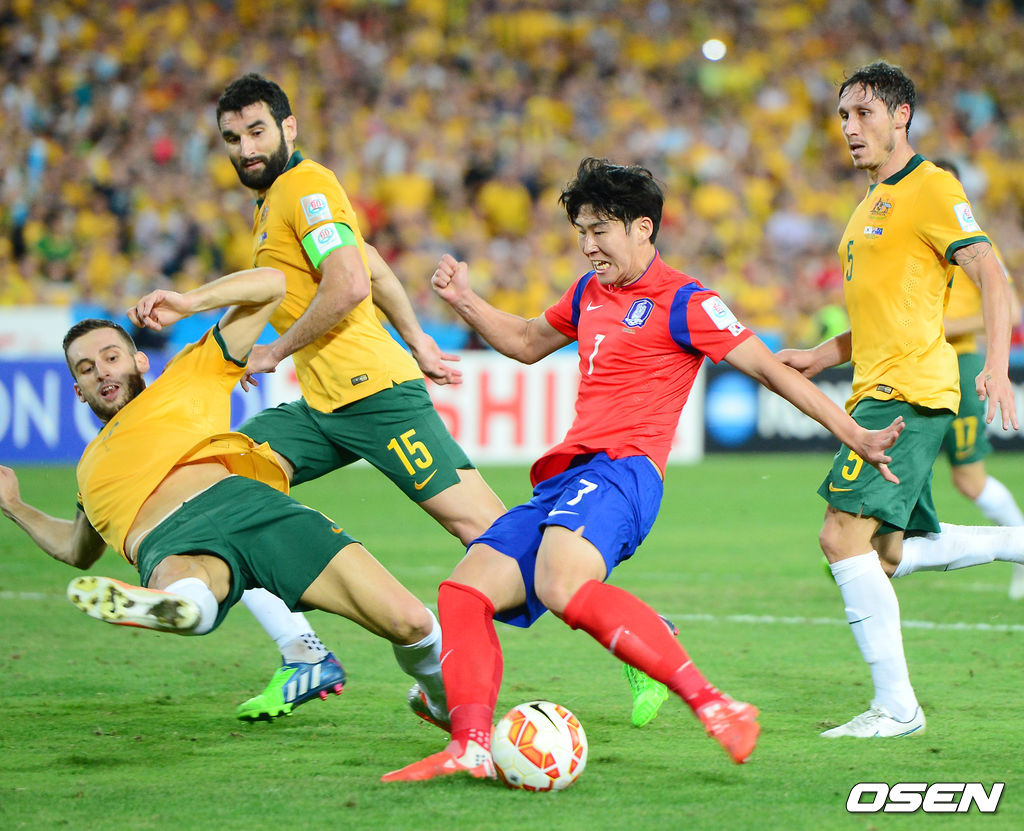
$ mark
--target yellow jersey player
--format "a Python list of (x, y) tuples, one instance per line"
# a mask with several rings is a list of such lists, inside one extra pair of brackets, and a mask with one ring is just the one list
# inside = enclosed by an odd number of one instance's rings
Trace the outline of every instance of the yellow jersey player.
[(931, 469), (960, 404), (956, 353), (943, 336), (943, 319), (948, 293), (947, 266), (956, 263), (981, 290), (987, 346), (984, 364), (973, 385), (974, 394), (987, 403), (986, 422), (1000, 410), (1004, 430), (1018, 421), (1007, 371), (1010, 333), (1008, 283), (988, 240), (976, 222), (960, 182), (916, 153), (907, 139), (917, 97), (913, 82), (897, 67), (881, 61), (858, 69), (840, 86), (838, 112), (853, 164), (868, 174), (869, 190), (851, 217), (839, 247), (850, 330), (807, 350), (784, 350), (779, 357), (808, 376), (851, 359), (854, 367), (853, 392), (846, 406), (856, 421), (867, 427), (883, 425), (902, 415), (907, 427), (890, 452), (898, 484), (885, 481), (850, 448), (841, 447), (819, 491), (829, 504), (819, 539), (843, 599), (852, 633), (871, 672), (875, 692), (867, 712), (821, 734), (826, 737), (893, 737), (922, 734), (926, 721), (911, 684), (903, 647), (898, 601), (887, 575), (900, 576), (924, 569), (945, 570), (1002, 559), (1024, 563), (1024, 528), (971, 528), (939, 524), (930, 492)]
[[(90, 319), (74, 324), (62, 344), (79, 399), (88, 404), (104, 425), (77, 465), (80, 507), (74, 521), (49, 516), (22, 501), (14, 471), (0, 466), (0, 506), (49, 556), (82, 569), (93, 565), (109, 545), (139, 570), (141, 587), (100, 576), (77, 577), (68, 588), (69, 599), (90, 616), (112, 623), (192, 635), (205, 634), (217, 626), (246, 589), (264, 587), (293, 608), (318, 608), (346, 617), (392, 642), (400, 666), (415, 679), (432, 711), (447, 715), (440, 665), (440, 628), (434, 616), (354, 539), (324, 515), (289, 498), (287, 476), (269, 447), (230, 429), (230, 392), (246, 371), (247, 356), (285, 292), (284, 274), (273, 268), (261, 268), (229, 275), (184, 294), (159, 290), (142, 298), (128, 314), (133, 323), (159, 330), (199, 311), (229, 307), (219, 322), (196, 343), (184, 348), (149, 387), (143, 380), (149, 361), (120, 326), (108, 320)], [(331, 688), (339, 692), (345, 676), (337, 674)]]
[[(986, 470), (984, 459), (993, 451), (985, 430), (984, 405), (971, 391), (972, 382), (983, 366), (984, 356), (979, 350), (978, 334), (984, 327), (981, 298), (978, 288), (957, 265), (949, 267), (950, 293), (945, 318), (945, 332), (947, 340), (957, 353), (960, 375), (961, 400), (959, 410), (945, 438), (943, 448), (950, 464), (952, 481), (957, 490), (976, 505), (989, 520), (999, 525), (1024, 525), (1024, 517), (1012, 493)], [(1024, 566), (1014, 564), (1009, 593), (1012, 600), (1024, 599)], [(1012, 286), (1009, 294), (1011, 323), (1015, 325), (1020, 320), (1020, 305)], [(947, 160), (936, 160), (935, 164), (960, 179), (960, 174), (955, 164)], [(997, 257), (1003, 262), (994, 246)]]
[[(287, 294), (270, 321), (279, 336), (271, 343), (254, 347), (244, 388), (261, 372), (272, 372), (286, 356), (294, 362), (303, 398), (261, 412), (238, 428), (258, 442), (270, 443), (293, 484), (304, 482), (364, 458), (466, 545), (503, 512), (503, 505), (448, 432), (430, 400), (423, 378), (425, 372), (441, 384), (457, 377), (433, 342), (420, 328), (400, 284), (376, 252), (364, 242), (353, 207), (334, 173), (296, 151), (297, 122), (286, 95), (276, 83), (254, 74), (233, 81), (223, 92), (217, 107), (218, 127), (241, 182), (256, 192), (253, 226), (253, 265), (278, 267), (286, 276)], [(272, 718), (309, 699), (328, 677), (320, 668), (333, 659), (302, 615), (289, 613), (278, 599), (265, 592), (250, 592), (242, 599), (282, 650), (282, 664), (263, 693), (239, 706), (239, 719)], [(373, 305), (379, 305), (409, 345), (415, 359), (384, 330)], [(413, 689), (409, 704), (424, 717), (422, 695)], [(308, 691), (304, 700), (293, 699), (296, 682)]]

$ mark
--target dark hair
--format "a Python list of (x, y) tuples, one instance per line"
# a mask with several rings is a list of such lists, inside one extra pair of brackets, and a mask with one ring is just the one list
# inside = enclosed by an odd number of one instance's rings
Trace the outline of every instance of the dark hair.
[(628, 227), (633, 221), (642, 217), (648, 217), (653, 223), (651, 242), (655, 242), (660, 226), (664, 197), (661, 188), (649, 170), (639, 165), (626, 166), (614, 164), (607, 160), (588, 157), (580, 163), (574, 180), (567, 184), (558, 199), (565, 208), (570, 222), (575, 223), (582, 208), (587, 205), (599, 216), (621, 221)]
[(74, 369), (68, 359), (68, 351), (71, 344), (76, 340), (89, 332), (100, 329), (112, 329), (120, 335), (129, 348), (129, 353), (134, 354), (138, 351), (133, 339), (123, 327), (116, 322), (106, 319), (88, 318), (76, 323), (68, 330), (63, 339), (62, 346), (68, 366), (74, 376)]
[(910, 114), (906, 127), (908, 134), (916, 103), (916, 90), (913, 81), (898, 67), (883, 61), (879, 61), (861, 67), (855, 72), (844, 80), (839, 89), (839, 99), (851, 86), (862, 86), (884, 102), (891, 116), (901, 104), (909, 104)]
[(943, 158), (933, 160), (933, 164), (942, 169), (951, 173), (955, 178), (960, 179), (960, 174), (958, 166), (952, 160)]
[(219, 125), (223, 112), (237, 112), (245, 107), (262, 101), (268, 105), (271, 115), (279, 127), (284, 119), (292, 115), (289, 99), (279, 85), (256, 73), (249, 73), (231, 82), (222, 93), (218, 102), (216, 116)]

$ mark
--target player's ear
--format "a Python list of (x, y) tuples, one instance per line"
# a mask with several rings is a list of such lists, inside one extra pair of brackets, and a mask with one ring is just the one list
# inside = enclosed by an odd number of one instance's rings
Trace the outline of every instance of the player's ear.
[(143, 352), (140, 351), (135, 353), (134, 358), (136, 367), (140, 373), (144, 374), (150, 370), (150, 362), (148, 356)]
[(76, 381), (73, 386), (77, 397), (80, 402), (85, 403), (87, 402), (79, 386)]
[(290, 115), (281, 122), (281, 127), (284, 138), (290, 144), (294, 143), (297, 135), (297, 121), (294, 115)]
[(894, 125), (897, 129), (901, 128), (906, 129), (911, 117), (911, 109), (909, 104), (905, 103), (898, 106), (893, 117)]
[(653, 221), (648, 217), (641, 217), (635, 220), (634, 226), (638, 228), (643, 242), (650, 240), (653, 230)]

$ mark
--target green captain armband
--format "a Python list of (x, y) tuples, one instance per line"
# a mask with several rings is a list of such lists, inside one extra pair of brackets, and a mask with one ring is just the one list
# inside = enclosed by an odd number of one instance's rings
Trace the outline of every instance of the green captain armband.
[(358, 245), (354, 232), (348, 225), (341, 223), (328, 223), (314, 229), (305, 235), (302, 240), (303, 247), (314, 267), (318, 268), (327, 255), (339, 247)]

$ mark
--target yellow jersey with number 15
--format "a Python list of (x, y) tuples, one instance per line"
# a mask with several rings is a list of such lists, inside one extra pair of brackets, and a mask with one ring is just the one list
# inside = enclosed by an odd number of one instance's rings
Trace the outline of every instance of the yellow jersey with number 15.
[[(347, 226), (355, 240), (365, 267), (368, 263), (354, 209), (333, 172), (295, 152), (286, 167), (255, 208), (253, 266), (273, 266), (286, 274), (286, 295), (269, 322), (279, 334), (287, 330), (305, 313), (317, 292), (321, 276), (302, 243), (308, 236), (312, 251), (326, 252), (342, 243), (335, 225)], [(369, 296), (329, 331), (292, 355), (300, 388), (308, 405), (325, 413), (406, 381), (423, 377), (413, 357), (391, 337), (381, 324)]]
[(956, 251), (969, 244), (987, 240), (974, 218), (959, 180), (916, 154), (901, 171), (872, 187), (850, 218), (838, 250), (844, 274), (844, 291), (852, 336), (853, 392), (846, 405), (849, 412), (862, 398), (897, 399), (919, 406), (956, 412), (959, 406), (958, 362), (954, 351), (944, 338), (943, 319), (949, 292), (948, 267)]

